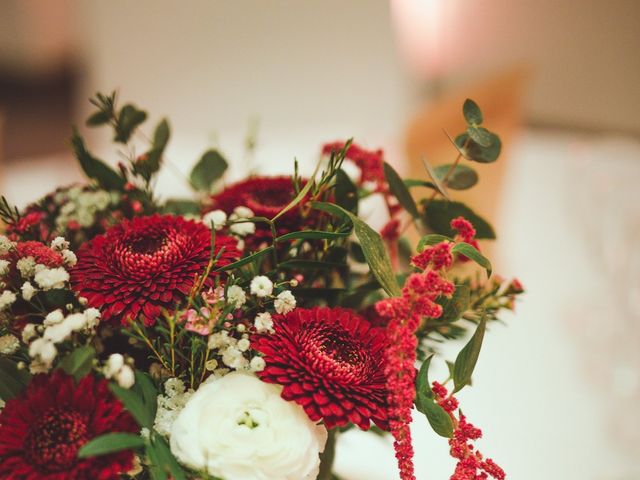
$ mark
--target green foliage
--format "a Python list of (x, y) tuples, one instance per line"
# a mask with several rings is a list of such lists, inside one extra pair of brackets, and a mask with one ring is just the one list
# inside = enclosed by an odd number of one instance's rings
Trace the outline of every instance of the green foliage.
[(453, 378), (455, 387), (453, 393), (460, 391), (465, 385), (469, 384), (479, 356), (486, 328), (486, 317), (483, 316), (474, 334), (469, 341), (457, 356), (453, 369)]
[(92, 439), (81, 448), (78, 452), (78, 457), (82, 459), (97, 456), (119, 452), (125, 450), (142, 448), (145, 444), (145, 440), (138, 435), (122, 432), (115, 432), (102, 435)]
[(417, 250), (419, 253), (423, 251), (426, 246), (436, 245), (436, 244), (444, 242), (450, 242), (454, 241), (450, 237), (438, 234), (429, 234), (424, 236), (420, 239), (418, 243)]
[(434, 189), (439, 193), (445, 198), (449, 198), (447, 192), (446, 187), (438, 177), (434, 169), (427, 160), (426, 157), (423, 157), (422, 160), (426, 170), (431, 180), (430, 184), (433, 185)]
[(18, 369), (17, 364), (13, 361), (7, 358), (0, 358), (0, 399), (6, 401), (16, 397), (22, 393), (28, 384), (30, 379), (30, 375), (28, 371), (24, 369)]
[(150, 441), (146, 446), (145, 451), (151, 462), (152, 466), (151, 470), (152, 476), (155, 480), (167, 480), (171, 476), (173, 480), (186, 480), (186, 476), (182, 468), (171, 452), (166, 440), (156, 433), (154, 431)]
[(224, 157), (215, 149), (211, 149), (204, 153), (192, 170), (189, 177), (191, 185), (198, 191), (206, 192), (210, 192), (214, 182), (221, 178), (227, 169), (228, 164)]
[(180, 215), (199, 215), (201, 211), (200, 205), (196, 202), (192, 200), (188, 199), (168, 199), (162, 208), (162, 212), (171, 214)]
[(214, 272), (219, 272), (233, 270), (250, 263), (255, 262), (274, 251), (274, 246), (269, 246), (269, 247), (254, 253), (237, 261), (215, 270)]
[(443, 314), (438, 318), (438, 322), (447, 323), (456, 321), (461, 318), (462, 314), (469, 309), (471, 301), (470, 300), (470, 288), (466, 285), (456, 285), (455, 291), (450, 299), (444, 300), (442, 304), (443, 308)]
[(304, 199), (307, 194), (311, 189), (314, 184), (313, 179), (310, 179), (305, 185), (291, 201), (277, 214), (271, 219), (271, 222), (275, 222), (279, 218), (293, 208)]
[(455, 143), (465, 157), (469, 160), (481, 163), (491, 163), (497, 160), (501, 152), (501, 148), (502, 146), (500, 138), (495, 134), (489, 132), (489, 146), (482, 146), (471, 138), (468, 133), (464, 133), (456, 137)]
[(163, 154), (170, 137), (170, 128), (167, 120), (163, 119), (157, 126), (154, 132), (154, 136), (151, 149), (139, 158), (134, 165), (134, 168), (136, 172), (141, 174), (143, 178), (147, 181), (160, 169)]
[(485, 269), (487, 272), (488, 277), (490, 277), (492, 272), (492, 267), (490, 261), (475, 248), (471, 245), (464, 242), (460, 242), (455, 245), (452, 249), (452, 253), (463, 255), (468, 258), (472, 260)]
[(455, 165), (451, 164), (436, 166), (433, 170), (435, 176), (448, 188), (455, 190), (465, 190), (470, 188), (477, 184), (479, 178), (477, 172), (470, 167), (459, 164)]
[(379, 234), (363, 221), (359, 218), (341, 207), (337, 205), (325, 202), (312, 202), (313, 208), (339, 216), (346, 217), (350, 220), (354, 228), (354, 231), (359, 241), (366, 259), (371, 271), (382, 287), (390, 296), (399, 296), (401, 292), (398, 283), (395, 278), (388, 253)]
[(98, 110), (90, 116), (86, 122), (86, 126), (93, 127), (100, 126), (106, 124), (115, 119), (115, 111), (117, 100), (117, 92), (115, 91), (108, 95), (98, 92), (94, 97), (90, 99), (90, 103), (99, 108)]
[(334, 191), (335, 203), (345, 209), (355, 214), (358, 212), (358, 191), (356, 186), (342, 169), (336, 171), (336, 179)]
[(481, 239), (495, 239), (495, 232), (489, 223), (464, 204), (456, 201), (434, 200), (427, 205), (425, 211), (426, 217), (425, 221), (428, 227), (433, 231), (438, 234), (454, 237), (456, 232), (450, 225), (451, 220), (461, 215), (470, 222), (476, 230), (476, 238)]
[(476, 102), (470, 99), (466, 99), (463, 105), (463, 114), (465, 119), (469, 125), (478, 125), (482, 124), (483, 120), (483, 116), (481, 111), (479, 107)]
[(75, 129), (74, 129), (71, 141), (75, 155), (79, 161), (82, 169), (88, 177), (96, 181), (98, 185), (107, 190), (122, 190), (126, 182), (120, 175), (101, 160), (93, 156), (86, 148), (83, 139)]
[(143, 123), (147, 118), (147, 113), (139, 109), (132, 104), (127, 104), (119, 111), (114, 128), (116, 134), (114, 140), (120, 143), (126, 144), (137, 127)]
[(153, 407), (149, 404), (145, 404), (145, 401), (140, 393), (133, 389), (126, 389), (114, 384), (110, 384), (109, 388), (112, 392), (123, 404), (136, 421), (141, 427), (152, 429), (155, 417), (153, 414)]
[(449, 439), (453, 434), (453, 426), (452, 421), (448, 413), (439, 405), (435, 402), (428, 378), (428, 371), (432, 357), (432, 354), (424, 362), (417, 376), (416, 383), (416, 406), (417, 410), (424, 414), (432, 428), (438, 435)]
[(19, 221), (21, 215), (18, 208), (9, 204), (7, 200), (4, 196), (0, 196), (0, 220), (8, 225), (12, 225)]
[(96, 352), (92, 346), (81, 346), (72, 351), (72, 352), (62, 359), (60, 366), (68, 375), (73, 376), (76, 382), (77, 382), (91, 371)]
[(149, 375), (141, 371), (137, 370), (135, 372), (135, 383), (133, 389), (142, 400), (144, 407), (148, 410), (151, 417), (155, 419), (157, 408), (157, 400), (158, 392), (154, 384)]
[(384, 161), (384, 173), (390, 189), (399, 202), (402, 207), (415, 218), (419, 218), (419, 213), (416, 204), (407, 187), (403, 182), (401, 178), (391, 165)]
[(275, 240), (277, 243), (300, 239), (309, 240), (316, 240), (320, 239), (325, 240), (334, 240), (350, 236), (350, 232), (333, 232), (317, 230), (307, 230), (305, 231), (291, 232), (278, 237)]

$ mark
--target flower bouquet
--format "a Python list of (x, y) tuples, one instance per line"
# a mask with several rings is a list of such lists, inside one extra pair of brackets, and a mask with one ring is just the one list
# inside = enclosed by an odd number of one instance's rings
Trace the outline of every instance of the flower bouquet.
[[(116, 170), (90, 152), (76, 130), (70, 143), (88, 179), (86, 184), (62, 187), (20, 211), (2, 198), (0, 213), (4, 226), (0, 247), (0, 478), (16, 480), (151, 479), (265, 480), (338, 479), (332, 471), (337, 436), (353, 427), (392, 437), (401, 479), (414, 479), (410, 425), (413, 407), (426, 416), (435, 433), (447, 438), (458, 465), (450, 479), (506, 478), (502, 469), (475, 449), (472, 442), (482, 435), (459, 410), (455, 395), (470, 382), (486, 330), (523, 290), (519, 283), (491, 276), (491, 263), (480, 251), (478, 240), (495, 238), (491, 226), (464, 204), (451, 200), (448, 192), (472, 187), (479, 179), (470, 162), (489, 163), (499, 158), (501, 140), (483, 126), (481, 110), (469, 99), (462, 110), (469, 127), (452, 141), (457, 158), (453, 164), (426, 168), (426, 179), (402, 179), (377, 150), (369, 151), (349, 141), (324, 145), (315, 174), (304, 179), (295, 163), (292, 176), (251, 177), (233, 184), (223, 182), (227, 163), (218, 150), (205, 151), (188, 177), (195, 199), (160, 199), (153, 188), (171, 132), (167, 120), (159, 121), (150, 138), (141, 133), (148, 114), (132, 104), (118, 105), (116, 94), (99, 94), (91, 101), (97, 108), (86, 125), (111, 128), (122, 159)], [(450, 368), (449, 378), (440, 382), (428, 380), (429, 364), (443, 342), (469, 338)], [(371, 197), (384, 204), (386, 225), (378, 232), (359, 217)], [(423, 200), (415, 201), (417, 191), (426, 192)], [(404, 233), (413, 232), (416, 248)]]

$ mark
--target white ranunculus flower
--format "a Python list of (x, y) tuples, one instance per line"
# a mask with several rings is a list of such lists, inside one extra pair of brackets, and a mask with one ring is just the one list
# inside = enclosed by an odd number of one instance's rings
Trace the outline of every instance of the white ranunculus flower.
[(312, 422), (301, 407), (280, 397), (281, 387), (263, 382), (249, 373), (234, 372), (203, 384), (190, 399), (173, 424), (171, 435), (171, 450), (181, 463), (189, 467), (229, 480), (314, 480), (319, 472), (319, 453), (323, 450), (328, 435), (325, 427)]

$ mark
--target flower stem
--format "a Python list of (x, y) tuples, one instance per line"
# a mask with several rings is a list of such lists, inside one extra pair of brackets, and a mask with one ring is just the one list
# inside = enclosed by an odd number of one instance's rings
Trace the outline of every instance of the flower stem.
[(335, 457), (337, 430), (333, 429), (328, 431), (328, 436), (324, 451), (320, 456), (321, 461), (319, 474), (316, 480), (330, 480), (333, 478), (332, 473), (332, 469)]

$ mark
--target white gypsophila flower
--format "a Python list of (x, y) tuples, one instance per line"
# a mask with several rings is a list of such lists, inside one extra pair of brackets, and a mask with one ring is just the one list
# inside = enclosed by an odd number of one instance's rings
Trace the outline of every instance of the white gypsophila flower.
[(273, 283), (268, 277), (261, 275), (253, 278), (250, 284), (250, 289), (251, 293), (259, 297), (265, 297), (271, 295), (273, 291)]
[(69, 281), (69, 274), (63, 267), (59, 267), (55, 268), (45, 268), (39, 271), (37, 271), (34, 278), (36, 283), (44, 290), (65, 288), (65, 283)]
[(21, 337), (23, 342), (27, 345), (31, 340), (37, 336), (36, 325), (31, 323), (27, 323), (24, 327), (22, 331)]
[(248, 338), (241, 338), (237, 343), (237, 348), (242, 352), (246, 352), (250, 347), (250, 342)]
[[(245, 221), (244, 222), (231, 224), (229, 228), (230, 232), (238, 236), (243, 237), (249, 235), (255, 234), (255, 225), (253, 222)], [(235, 217), (235, 215), (231, 215), (229, 220), (241, 220)]]
[(230, 343), (236, 341), (231, 337), (229, 337), (229, 333), (226, 331), (220, 331), (222, 332), (217, 332), (209, 336), (208, 343), (208, 349), (212, 350), (219, 349), (226, 347)]
[(69, 243), (64, 237), (58, 236), (51, 243), (51, 248), (58, 251), (62, 251), (69, 248)]
[(254, 320), (254, 325), (258, 333), (273, 333), (273, 320), (269, 312), (262, 312), (257, 315)]
[(162, 435), (169, 437), (174, 422), (181, 410), (182, 410), (193, 393), (193, 390), (186, 390), (183, 380), (172, 378), (165, 381), (165, 396), (161, 395), (157, 396), (157, 411), (154, 426), (155, 430)]
[(296, 306), (296, 300), (291, 291), (286, 290), (278, 294), (274, 302), (274, 307), (277, 313), (281, 314), (285, 314), (291, 312)]
[(240, 218), (245, 219), (252, 218), (255, 216), (253, 211), (249, 208), (245, 206), (239, 206), (234, 208), (233, 213), (237, 218)]
[(110, 355), (105, 364), (103, 372), (105, 377), (108, 379), (112, 378), (125, 366), (123, 354), (115, 353)]
[(222, 353), (222, 359), (223, 363), (229, 367), (237, 370), (245, 368), (248, 366), (249, 362), (244, 356), (242, 351), (235, 346), (228, 346)]
[(57, 324), (61, 323), (64, 319), (64, 315), (61, 309), (57, 309), (47, 314), (42, 324), (46, 327)]
[(207, 213), (202, 217), (202, 221), (208, 228), (212, 228), (212, 225), (215, 230), (220, 230), (225, 224), (227, 220), (227, 214), (222, 210), (215, 210)]
[(135, 382), (135, 375), (133, 369), (129, 365), (125, 365), (115, 374), (114, 378), (120, 387), (127, 389), (131, 388)]
[(29, 278), (33, 276), (35, 272), (36, 263), (34, 257), (29, 256), (18, 259), (16, 263), (16, 267), (20, 273), (23, 278)]
[(233, 285), (228, 288), (227, 293), (227, 301), (231, 304), (236, 308), (242, 307), (246, 302), (246, 294), (244, 290), (240, 286), (236, 285)]
[(81, 331), (86, 327), (87, 321), (86, 317), (84, 313), (75, 313), (67, 316), (63, 321), (66, 326), (72, 331)]
[(20, 343), (18, 338), (11, 334), (8, 334), (0, 336), (0, 354), (9, 355), (13, 354), (18, 350)]
[(9, 240), (9, 238), (4, 235), (0, 235), (0, 255), (4, 255), (14, 248), (15, 244), (15, 243)]
[(43, 338), (55, 344), (62, 342), (66, 340), (70, 337), (73, 332), (68, 323), (62, 322), (45, 328), (43, 335)]
[(10, 269), (9, 270), (10, 263), (9, 261), (2, 259), (0, 259), (0, 276), (3, 276), (9, 273)]
[(171, 450), (178, 460), (186, 466), (195, 470), (205, 471), (214, 476), (229, 479), (258, 480), (313, 480), (318, 476), (320, 462), (319, 455), (323, 450), (327, 439), (327, 432), (324, 426), (313, 423), (300, 406), (280, 398), (282, 387), (265, 383), (250, 373), (233, 372), (202, 384), (197, 392), (191, 397), (173, 424), (170, 440)]
[(13, 292), (9, 290), (4, 290), (0, 296), (0, 311), (1, 311), (9, 307), (14, 303), (17, 298), (16, 294)]
[(62, 250), (61, 254), (63, 258), (64, 263), (69, 266), (75, 266), (77, 262), (77, 257), (73, 251), (66, 249)]
[(165, 392), (168, 397), (173, 397), (180, 394), (184, 393), (186, 391), (186, 387), (183, 380), (179, 378), (170, 378), (165, 381), (164, 386)]
[(97, 308), (90, 307), (84, 311), (84, 315), (86, 320), (86, 328), (92, 329), (98, 326), (101, 315), (100, 312)]
[(39, 359), (46, 365), (50, 366), (57, 354), (57, 350), (54, 344), (49, 340), (45, 338), (38, 338), (31, 343), (29, 347), (29, 356), (35, 359)]
[(266, 367), (266, 363), (264, 359), (260, 356), (256, 356), (251, 359), (250, 364), (250, 370), (253, 372), (258, 372), (262, 371)]
[(25, 281), (21, 287), (21, 290), (22, 298), (27, 301), (30, 301), (36, 293), (37, 291), (29, 281)]

